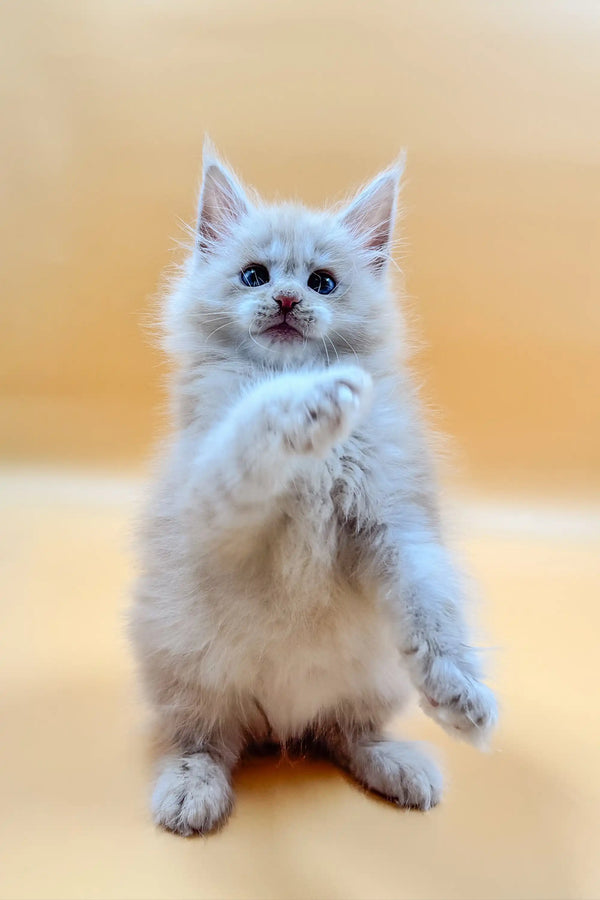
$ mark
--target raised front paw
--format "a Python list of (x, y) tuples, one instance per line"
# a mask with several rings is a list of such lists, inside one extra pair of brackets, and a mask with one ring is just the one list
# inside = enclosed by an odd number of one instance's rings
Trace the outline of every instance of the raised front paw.
[(485, 747), (497, 720), (497, 703), (492, 691), (472, 675), (461, 670), (460, 666), (451, 658), (440, 656), (433, 659), (424, 682), (421, 695), (421, 706), (424, 711), (450, 733), (481, 747)]
[(290, 407), (285, 425), (285, 439), (296, 452), (311, 453), (321, 456), (327, 453), (331, 447), (347, 438), (351, 433), (364, 413), (370, 397), (372, 383), (369, 375), (357, 367), (337, 366), (315, 376), (303, 389)]

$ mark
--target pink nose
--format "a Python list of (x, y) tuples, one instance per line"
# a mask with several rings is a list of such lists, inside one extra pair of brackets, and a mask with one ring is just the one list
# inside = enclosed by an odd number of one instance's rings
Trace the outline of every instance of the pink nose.
[(279, 307), (282, 312), (288, 312), (296, 305), (300, 302), (300, 298), (294, 295), (286, 294), (281, 294), (273, 298)]

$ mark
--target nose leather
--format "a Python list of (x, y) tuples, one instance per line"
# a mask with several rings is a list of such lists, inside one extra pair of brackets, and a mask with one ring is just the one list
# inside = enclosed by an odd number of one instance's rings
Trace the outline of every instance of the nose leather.
[(288, 312), (296, 305), (300, 302), (300, 298), (294, 295), (288, 294), (281, 294), (274, 297), (275, 301), (280, 308), (282, 312)]

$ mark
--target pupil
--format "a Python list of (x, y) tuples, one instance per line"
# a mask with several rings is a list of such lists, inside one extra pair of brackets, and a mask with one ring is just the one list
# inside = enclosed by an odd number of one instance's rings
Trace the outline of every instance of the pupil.
[(253, 265), (247, 267), (241, 271), (240, 276), (241, 281), (246, 285), (252, 287), (261, 286), (269, 281), (269, 273), (265, 266), (259, 265)]
[(314, 291), (324, 295), (331, 293), (336, 288), (336, 283), (333, 277), (328, 272), (322, 271), (315, 271), (309, 276), (308, 285)]

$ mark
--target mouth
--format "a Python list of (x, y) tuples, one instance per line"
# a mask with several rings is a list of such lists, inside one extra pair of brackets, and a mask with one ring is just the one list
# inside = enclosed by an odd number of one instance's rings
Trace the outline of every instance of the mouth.
[(288, 342), (298, 340), (303, 340), (303, 335), (299, 330), (287, 322), (285, 321), (267, 328), (261, 333), (268, 336), (277, 341)]

